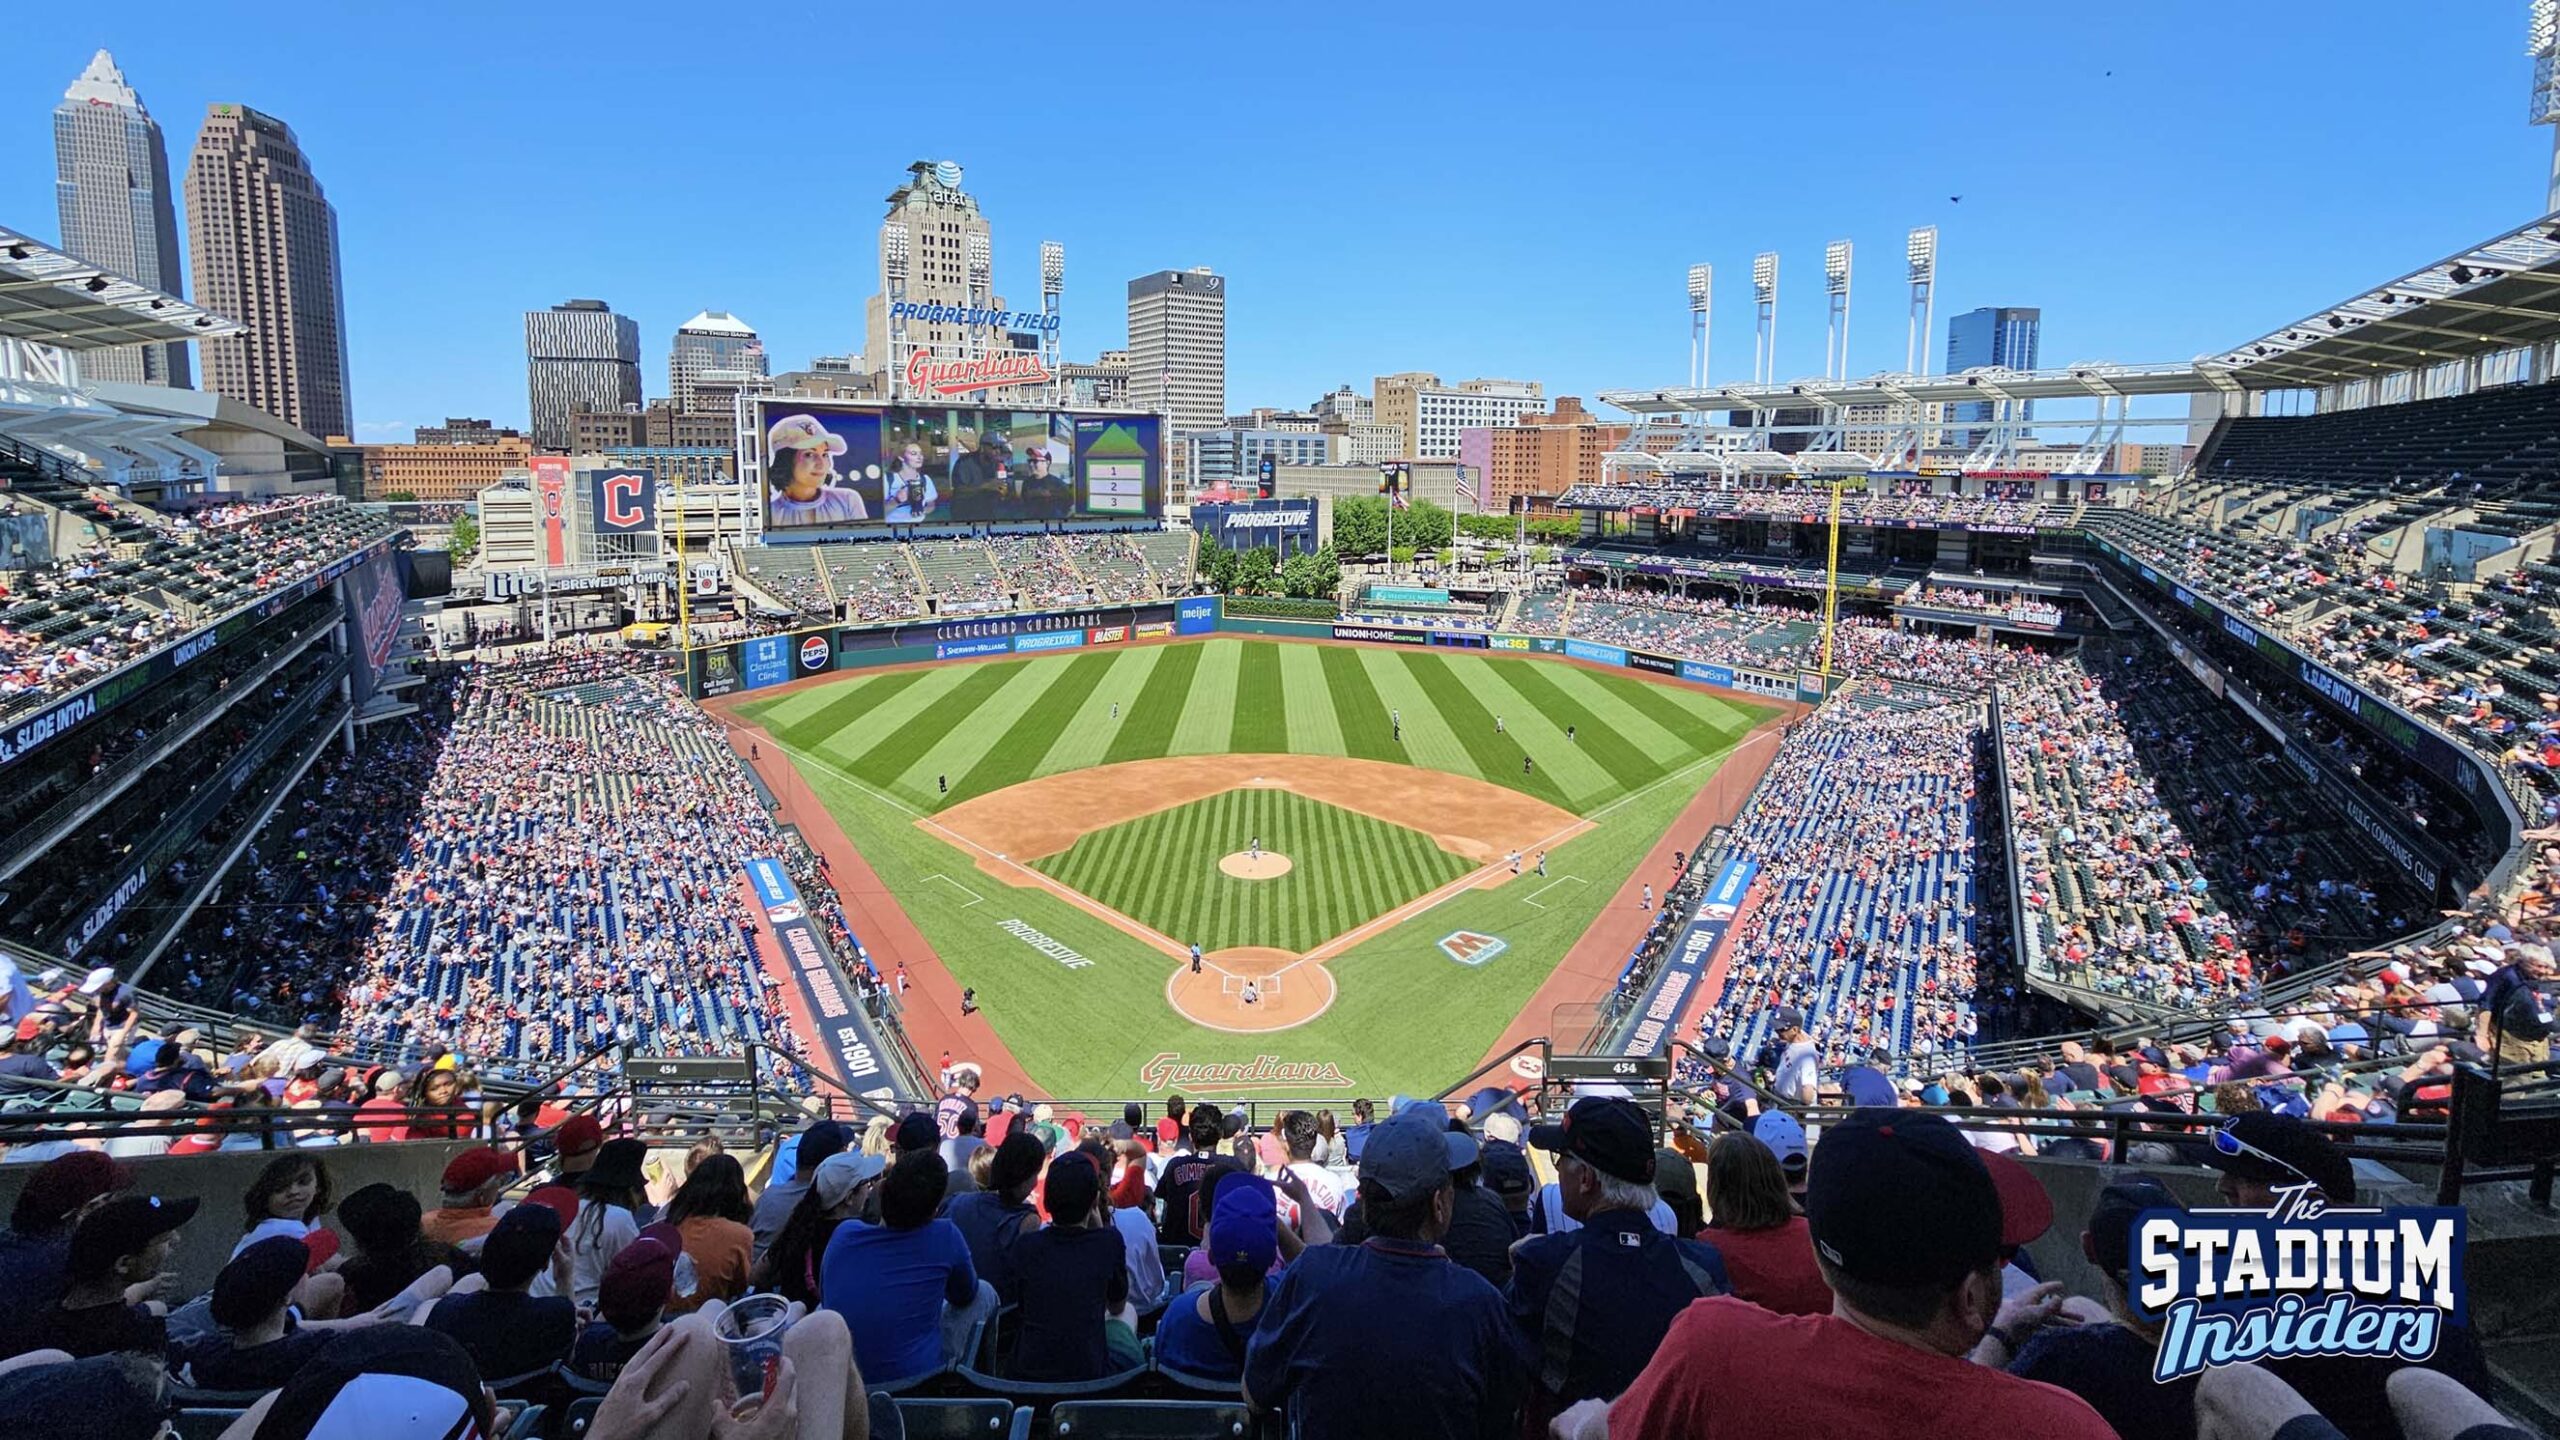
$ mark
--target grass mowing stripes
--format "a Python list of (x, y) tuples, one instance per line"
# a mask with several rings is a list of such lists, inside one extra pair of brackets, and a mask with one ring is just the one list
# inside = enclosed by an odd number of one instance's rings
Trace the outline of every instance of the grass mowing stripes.
[(922, 752), (968, 718), (984, 700), (1009, 683), (1020, 671), (1020, 662), (988, 663), (975, 669), (947, 693), (924, 708), (892, 734), (880, 737), (846, 767), (852, 774), (875, 785), (890, 786)]
[(1151, 671), (1135, 702), (1125, 710), (1120, 730), (1103, 759), (1104, 764), (1161, 756), (1169, 752), (1174, 729), (1179, 721), (1205, 645), (1181, 645), (1168, 648)]
[(1403, 749), (1394, 739), (1389, 714), (1366, 673), (1358, 651), (1345, 647), (1328, 647), (1321, 650), (1323, 673), (1340, 726), (1347, 753), (1352, 757), (1398, 763), (1406, 762)]
[[(1470, 861), (1442, 850), (1425, 835), (1280, 790), (1237, 789), (1086, 835), (1068, 850), (1032, 862), (1036, 869), (1180, 942), (1196, 941), (1211, 950), (1243, 946), (1269, 946), (1300, 953), (1472, 869)], [(1257, 834), (1267, 852), (1288, 856), (1294, 868), (1273, 880), (1238, 880), (1217, 870), (1219, 859), (1244, 849)]]
[(1289, 752), (1289, 735), (1278, 643), (1267, 641), (1248, 641), (1242, 645), (1230, 746), (1233, 752), (1252, 754)]
[(1611, 694), (1703, 753), (1722, 748), (1748, 730), (1757, 717), (1746, 715), (1737, 707), (1722, 703), (1714, 719), (1681, 703), (1680, 699), (1660, 686), (1615, 676), (1600, 676), (1601, 681)]
[(1660, 775), (1667, 767), (1649, 757), (1609, 725), (1566, 694), (1537, 662), (1529, 661), (1494, 662), (1490, 668), (1533, 709), (1543, 713), (1559, 725), (1571, 726), (1576, 731), (1572, 743), (1586, 751), (1612, 778), (1621, 794)]
[(990, 793), (1032, 777), (1053, 744), (1075, 718), (1084, 700), (1101, 682), (1118, 657), (1108, 653), (1088, 653), (1075, 657), (1032, 707), (1022, 715), (953, 788), (944, 804), (953, 804), (973, 796)]
[[(875, 676), (852, 687), (848, 693), (829, 699), (827, 703), (796, 721), (771, 727), (782, 741), (803, 749), (814, 749), (929, 673), (922, 670), (910, 670)], [(768, 706), (748, 706), (744, 713), (760, 719)]]
[(1525, 752), (1513, 736), (1494, 733), (1493, 716), (1449, 670), (1447, 661), (1440, 655), (1418, 652), (1399, 656), (1486, 778), (1569, 810), (1573, 804), (1544, 771), (1524, 770), (1522, 759)]

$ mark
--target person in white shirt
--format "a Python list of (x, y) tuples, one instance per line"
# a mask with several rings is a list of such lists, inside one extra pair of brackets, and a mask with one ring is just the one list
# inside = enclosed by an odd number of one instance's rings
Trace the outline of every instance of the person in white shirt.
[(1336, 1175), (1315, 1159), (1319, 1130), (1315, 1114), (1304, 1110), (1291, 1110), (1279, 1116), (1275, 1129), (1285, 1152), (1284, 1169), (1303, 1180), (1314, 1203), (1338, 1221), (1346, 1206), (1346, 1196)]
[(619, 1138), (607, 1141), (598, 1151), (596, 1163), (578, 1178), (580, 1206), (576, 1220), (569, 1229), (571, 1298), (583, 1306), (595, 1304), (606, 1267), (640, 1232), (635, 1212), (645, 1202), (646, 1180), (643, 1170), (647, 1147), (643, 1140)]

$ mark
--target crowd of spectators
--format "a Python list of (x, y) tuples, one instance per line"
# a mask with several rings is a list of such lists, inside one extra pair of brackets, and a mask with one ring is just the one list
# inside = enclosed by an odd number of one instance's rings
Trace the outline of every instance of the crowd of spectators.
[[(1827, 487), (1736, 488), (1694, 481), (1666, 480), (1660, 484), (1659, 482), (1573, 485), (1557, 502), (1561, 508), (1685, 510), (1701, 519), (1830, 516), (1833, 492)], [(1848, 489), (1840, 497), (1840, 519), (1849, 524), (1905, 523), (1918, 524), (1954, 523), (2016, 527), (2063, 523), (2077, 506), (2042, 504), (2031, 498), (2031, 491), (2011, 483), (1999, 493), (1976, 496), (1904, 492), (1890, 493)]]
[(1015, 594), (1020, 609), (1032, 610), (1078, 606), (1094, 602), (1091, 588), (1070, 558), (1062, 538), (1043, 535), (1001, 535), (985, 542), (997, 565), (1004, 586)]

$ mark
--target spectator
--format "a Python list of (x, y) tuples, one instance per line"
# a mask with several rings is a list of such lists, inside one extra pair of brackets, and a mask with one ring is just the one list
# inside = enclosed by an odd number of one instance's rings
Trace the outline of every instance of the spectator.
[(1224, 1119), (1216, 1105), (1201, 1101), (1192, 1105), (1187, 1116), (1187, 1150), (1178, 1151), (1165, 1162), (1157, 1183), (1159, 1237), (1163, 1244), (1185, 1247), (1197, 1245), (1201, 1238), (1195, 1200), (1207, 1175), (1214, 1170), (1232, 1170), (1240, 1167), (1217, 1154)]
[(76, 1222), (93, 1202), (127, 1188), (132, 1181), (125, 1167), (97, 1151), (76, 1150), (46, 1162), (29, 1174), (11, 1211), (9, 1231), (0, 1235), (0, 1357), (25, 1353), (48, 1340), (35, 1322), (58, 1302), (64, 1290), (69, 1249)]
[(581, 1306), (592, 1306), (606, 1266), (639, 1232), (638, 1213), (646, 1203), (646, 1142), (635, 1138), (619, 1138), (605, 1142), (592, 1169), (579, 1176), (579, 1210), (569, 1235), (571, 1297)]
[(1160, 1367), (1184, 1376), (1214, 1381), (1240, 1383), (1249, 1339), (1257, 1331), (1265, 1311), (1268, 1277), (1277, 1261), (1278, 1216), (1270, 1183), (1259, 1178), (1236, 1176), (1220, 1184), (1204, 1246), (1216, 1269), (1216, 1284), (1177, 1295), (1165, 1312), (1155, 1333), (1155, 1357)]
[(234, 1257), (262, 1239), (282, 1237), (300, 1241), (318, 1227), (318, 1219), (332, 1208), (334, 1191), (325, 1165), (315, 1158), (288, 1153), (267, 1164), (242, 1198), (245, 1212), (244, 1233), (231, 1252)]
[(1791, 1202), (1800, 1210), (1809, 1172), (1809, 1152), (1802, 1122), (1784, 1111), (1772, 1110), (1755, 1117), (1751, 1132), (1774, 1155)]
[(1479, 1437), (1513, 1432), (1529, 1365), (1497, 1291), (1480, 1276), (1451, 1262), (1435, 1241), (1448, 1227), (1452, 1197), (1447, 1132), (1426, 1115), (1400, 1114), (1372, 1129), (1362, 1148), (1357, 1197), (1371, 1235), (1363, 1244), (1310, 1247), (1285, 1272), (1247, 1349), (1243, 1384), (1249, 1403), (1282, 1409), (1298, 1434)]
[(415, 1326), (381, 1324), (336, 1339), (280, 1389), (250, 1409), (226, 1436), (330, 1437), (363, 1436), (376, 1440), (418, 1440), (422, 1437), (495, 1435), (501, 1432), (495, 1402), (482, 1383), (486, 1371), (453, 1336)]
[(1134, 1142), (1120, 1142), (1116, 1170), (1106, 1188), (1111, 1222), (1123, 1242), (1132, 1303), (1151, 1310), (1166, 1296), (1167, 1274), (1157, 1239), (1149, 1179), (1148, 1158)]
[(867, 1207), (877, 1207), (879, 1182), (888, 1169), (888, 1160), (876, 1154), (841, 1152), (822, 1162), (812, 1183), (771, 1248), (760, 1257), (753, 1273), (757, 1285), (814, 1308), (822, 1299), (822, 1261), (834, 1233), (843, 1221), (860, 1217)]
[(1280, 1115), (1275, 1129), (1286, 1149), (1286, 1170), (1303, 1181), (1316, 1206), (1338, 1221), (1347, 1201), (1332, 1174), (1318, 1161), (1316, 1153), (1321, 1136), (1317, 1116), (1305, 1110), (1291, 1110)]
[(558, 1128), (553, 1140), (558, 1175), (564, 1180), (572, 1181), (593, 1166), (606, 1138), (601, 1123), (593, 1114), (570, 1115)]
[[(2003, 1310), (1999, 1297), (1999, 1193), (1963, 1135), (1941, 1118), (1924, 1112), (1865, 1109), (1824, 1130), (1807, 1190), (1807, 1217), (1822, 1273), (1837, 1299), (1830, 1316), (1781, 1316), (1731, 1296), (1699, 1302), (1682, 1314), (1631, 1389), (1605, 1408), (1610, 1435), (1760, 1436), (1784, 1433), (1844, 1437), (1926, 1435), (1941, 1440), (2102, 1439), (2115, 1432), (2079, 1397), (1964, 1359)], [(1601, 1404), (1593, 1400), (1566, 1416), (1561, 1428), (1578, 1435)], [(1785, 1376), (1804, 1377), (1806, 1384), (1770, 1383)]]
[(769, 1183), (756, 1205), (749, 1224), (759, 1254), (772, 1246), (783, 1227), (800, 1204), (818, 1167), (829, 1157), (844, 1150), (851, 1139), (845, 1127), (833, 1120), (813, 1121), (788, 1148), (796, 1158), (791, 1178)]
[(1528, 1422), (1534, 1430), (1573, 1401), (1617, 1396), (1641, 1373), (1672, 1321), (1694, 1300), (1728, 1293), (1723, 1261), (1711, 1245), (1666, 1235), (1651, 1222), (1658, 1165), (1648, 1117), (1630, 1099), (1588, 1096), (1575, 1102), (1560, 1122), (1531, 1127), (1528, 1143), (1554, 1155), (1564, 1213), (1578, 1223), (1572, 1231), (1529, 1237), (1517, 1249), (1506, 1303), (1526, 1345), (1540, 1359), (1528, 1403)]
[(693, 1285), (679, 1290), (667, 1307), (672, 1314), (689, 1313), (711, 1299), (733, 1300), (747, 1292), (752, 1265), (753, 1241), (747, 1222), (752, 1215), (743, 1168), (736, 1158), (723, 1152), (703, 1156), (669, 1201), (663, 1220), (678, 1232), (680, 1253), (691, 1261)]
[(211, 1297), (211, 1318), (221, 1333), (188, 1348), (182, 1362), (190, 1384), (205, 1389), (227, 1391), (265, 1391), (282, 1386), (329, 1342), (331, 1333), (315, 1326), (299, 1326), (287, 1303), (302, 1280), (311, 1254), (298, 1238), (272, 1236), (237, 1250), (217, 1277)]
[(2102, 1188), (2080, 1241), (2082, 1253), (2098, 1271), (2107, 1317), (2094, 1323), (2049, 1325), (2026, 1337), (2006, 1366), (2010, 1373), (2063, 1388), (2087, 1401), (2121, 1435), (2187, 1440), (2196, 1434), (2195, 1376), (2160, 1383), (2152, 1377), (2160, 1336), (2159, 1323), (2138, 1317), (2131, 1304), (2131, 1234), (2136, 1219), (2145, 1210), (2184, 1210), (2184, 1206), (2155, 1178), (2137, 1175)]
[(966, 1243), (951, 1222), (935, 1218), (946, 1188), (947, 1172), (938, 1153), (918, 1149), (901, 1155), (880, 1184), (881, 1225), (851, 1219), (841, 1224), (828, 1242), (820, 1267), (826, 1309), (842, 1316), (849, 1328), (860, 1368), (875, 1384), (894, 1384), (926, 1375), (958, 1359), (978, 1323), (991, 1320), (997, 1305), (994, 1289), (976, 1276)]
[(976, 1275), (993, 1286), (1002, 1303), (1014, 1303), (1021, 1297), (1010, 1254), (1016, 1241), (1039, 1227), (1040, 1217), (1028, 1199), (1040, 1181), (1042, 1167), (1047, 1157), (1039, 1141), (1025, 1130), (1008, 1134), (994, 1152), (987, 1188), (950, 1197), (945, 1207), (945, 1216), (966, 1241)]
[(1703, 1235), (1721, 1254), (1732, 1294), (1779, 1314), (1815, 1316), (1833, 1313), (1833, 1297), (1818, 1268), (1805, 1219), (1797, 1210), (1778, 1161), (1767, 1145), (1751, 1134), (1727, 1130), (1709, 1148), (1707, 1194), (1711, 1223)]
[(335, 1272), (346, 1286), (345, 1310), (352, 1314), (373, 1310), (440, 1265), (462, 1273), (468, 1266), (460, 1251), (451, 1245), (427, 1239), (422, 1230), (422, 1210), (415, 1196), (379, 1181), (350, 1193), (338, 1204), (336, 1216), (353, 1249), (341, 1258)]
[(484, 1289), (457, 1287), (429, 1307), (420, 1323), (459, 1342), (484, 1378), (493, 1383), (543, 1370), (566, 1359), (578, 1332), (577, 1305), (565, 1295), (536, 1296), (530, 1292), (535, 1279), (549, 1271), (558, 1280), (561, 1268), (557, 1259), (563, 1229), (557, 1213), (544, 1205), (522, 1204), (511, 1208), (488, 1233), (481, 1253), (479, 1277)]
[[(1015, 1238), (1010, 1247), (1013, 1272), (1018, 1281), (1017, 1344), (1011, 1373), (1025, 1380), (1048, 1382), (1093, 1379), (1114, 1372), (1114, 1347), (1105, 1327), (1129, 1300), (1125, 1251), (1116, 1230), (1106, 1222), (1101, 1172), (1093, 1156), (1078, 1149), (1061, 1155), (1049, 1164), (1043, 1189), (1051, 1224)], [(1126, 1362), (1134, 1362), (1139, 1351), (1133, 1325), (1126, 1331)]]
[(1695, 1165), (1683, 1150), (1665, 1144), (1656, 1151), (1656, 1192), (1673, 1211), (1675, 1223), (1671, 1233), (1676, 1236), (1704, 1239), (1705, 1218)]
[(2356, 1185), (2352, 1164), (2341, 1150), (2302, 1119), (2257, 1110), (2229, 1119), (2215, 1133), (2206, 1163), (2222, 1173), (2218, 1191), (2231, 1207), (2264, 1210), (2273, 1205), (2277, 1188), (2312, 1184), (2335, 1206), (2356, 1204)]
[(683, 1239), (673, 1226), (661, 1224), (650, 1227), (617, 1253), (606, 1268), (599, 1285), (598, 1318), (580, 1330), (570, 1352), (569, 1367), (584, 1379), (612, 1382), (658, 1331), (671, 1301)]
[(200, 1208), (197, 1199), (125, 1194), (96, 1205), (79, 1220), (68, 1247), (63, 1294), (39, 1323), (38, 1331), (48, 1348), (63, 1350), (75, 1358), (126, 1352), (162, 1356), (167, 1348), (166, 1324), (160, 1303), (132, 1299), (133, 1289), (159, 1280), (181, 1229)]
[(447, 1163), (439, 1182), (442, 1204), (422, 1217), (421, 1231), (429, 1241), (461, 1247), (488, 1234), (498, 1222), (492, 1207), (517, 1171), (515, 1158), (500, 1149), (482, 1147), (462, 1152)]
[(955, 1132), (940, 1141), (939, 1152), (947, 1167), (951, 1178), (949, 1193), (959, 1195), (979, 1188), (969, 1173), (970, 1158), (987, 1144), (977, 1132), (980, 1118), (977, 1108), (973, 1104), (951, 1113), (950, 1120)]

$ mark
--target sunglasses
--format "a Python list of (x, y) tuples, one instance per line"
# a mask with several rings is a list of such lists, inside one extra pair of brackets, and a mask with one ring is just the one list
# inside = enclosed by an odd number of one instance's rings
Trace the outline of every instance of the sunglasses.
[(2227, 1157), (2247, 1156), (2274, 1166), (2305, 1183), (2316, 1183), (2295, 1165), (2243, 1140), (2227, 1124), (2211, 1132), (2212, 1147), (2218, 1153)]

